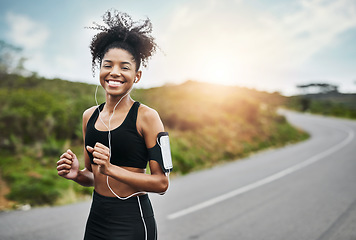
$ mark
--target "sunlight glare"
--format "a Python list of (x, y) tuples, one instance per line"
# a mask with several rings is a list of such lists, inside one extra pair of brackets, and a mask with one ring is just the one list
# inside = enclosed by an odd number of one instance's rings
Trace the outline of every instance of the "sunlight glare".
[(220, 56), (206, 58), (201, 61), (202, 66), (201, 67), (201, 75), (199, 80), (203, 81), (217, 84), (230, 85), (234, 85), (235, 81), (239, 74), (239, 68), (235, 60), (235, 62), (227, 56), (222, 55)]

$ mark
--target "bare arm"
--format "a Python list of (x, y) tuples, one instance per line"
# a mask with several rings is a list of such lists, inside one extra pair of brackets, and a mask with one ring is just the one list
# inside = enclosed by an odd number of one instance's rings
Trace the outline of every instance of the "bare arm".
[[(79, 162), (75, 154), (69, 149), (61, 155), (60, 159), (57, 163), (57, 167), (58, 175), (63, 177), (74, 181), (84, 186), (94, 186), (94, 178), (91, 167), (90, 159), (85, 149), (84, 148), (84, 153), (85, 167), (83, 170), (79, 170)], [(93, 107), (84, 112), (83, 117), (83, 138), (85, 142), (86, 126), (89, 118), (93, 111)]]

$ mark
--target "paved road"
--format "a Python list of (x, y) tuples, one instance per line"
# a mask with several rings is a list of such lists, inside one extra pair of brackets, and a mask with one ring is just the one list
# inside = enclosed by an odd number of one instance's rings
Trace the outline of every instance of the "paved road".
[[(345, 120), (285, 112), (290, 122), (310, 132), (312, 137), (307, 141), (280, 149), (267, 151), (254, 155), (247, 159), (230, 163), (207, 170), (190, 174), (173, 180), (169, 191), (165, 196), (151, 195), (159, 228), (159, 240), (184, 240), (195, 239), (214, 240), (255, 239), (272, 240), (356, 240), (356, 122)], [(65, 239), (69, 240), (81, 239), (90, 203), (86, 202), (62, 207), (34, 209), (26, 212), (18, 211), (0, 214), (0, 239)]]

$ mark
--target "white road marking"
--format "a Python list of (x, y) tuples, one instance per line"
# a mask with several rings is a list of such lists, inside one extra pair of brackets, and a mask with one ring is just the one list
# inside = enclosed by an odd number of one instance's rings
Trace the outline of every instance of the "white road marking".
[(292, 173), (302, 169), (320, 160), (329, 155), (338, 151), (344, 147), (351, 142), (354, 138), (354, 134), (353, 130), (348, 128), (347, 130), (343, 129), (349, 134), (343, 141), (336, 145), (323, 152), (321, 152), (310, 158), (302, 162), (263, 179), (234, 190), (230, 192), (200, 203), (192, 206), (188, 208), (182, 210), (171, 214), (167, 216), (168, 219), (173, 220), (197, 211), (213, 205), (239, 195), (245, 193), (254, 189), (272, 182)]

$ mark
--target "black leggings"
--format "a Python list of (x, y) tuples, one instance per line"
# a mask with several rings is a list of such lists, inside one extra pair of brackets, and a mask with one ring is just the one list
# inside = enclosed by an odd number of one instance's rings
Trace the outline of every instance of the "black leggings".
[(130, 198), (126, 200), (121, 200), (115, 197), (108, 197), (100, 195), (94, 191), (92, 203), (85, 231), (84, 240), (96, 240), (100, 239), (111, 240), (157, 240), (157, 230), (152, 207), (148, 195), (136, 196)]

